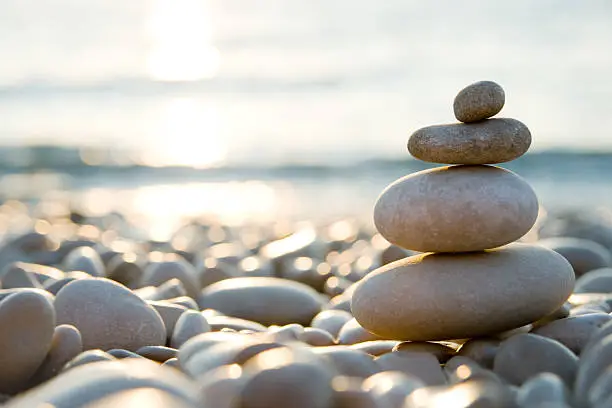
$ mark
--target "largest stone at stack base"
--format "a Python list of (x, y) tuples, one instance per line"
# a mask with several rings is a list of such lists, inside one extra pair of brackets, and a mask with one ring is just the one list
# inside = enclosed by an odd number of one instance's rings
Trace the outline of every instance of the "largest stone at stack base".
[(560, 255), (544, 247), (521, 244), (512, 244), (501, 248), (480, 252), (456, 254), (443, 253), (418, 255), (400, 260), (374, 271), (359, 282), (353, 294), (351, 310), (358, 322), (367, 330), (382, 337), (390, 339), (420, 341), (457, 339), (484, 336), (519, 327), (544, 317), (560, 307), (572, 292), (575, 278), (571, 265)]

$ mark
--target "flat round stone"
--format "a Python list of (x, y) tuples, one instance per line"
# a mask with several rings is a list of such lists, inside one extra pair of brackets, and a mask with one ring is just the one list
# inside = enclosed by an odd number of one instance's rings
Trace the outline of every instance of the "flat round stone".
[(405, 248), (422, 252), (463, 252), (476, 251), (498, 247), (515, 241), (527, 233), (536, 221), (538, 210), (537, 197), (527, 182), (512, 172), (494, 166), (452, 166), (431, 169), (411, 174), (397, 180), (388, 186), (379, 197), (374, 209), (374, 221), (377, 229), (388, 241)]
[(460, 122), (473, 122), (482, 120), (493, 116), (500, 112), (504, 105), (505, 101), (505, 94), (503, 88), (495, 82), (489, 81), (479, 81), (468, 86), (461, 90), (454, 99), (453, 108), (455, 116)]
[(509, 118), (497, 118), (475, 123), (466, 124), (460, 123), (428, 126), (415, 131), (410, 137), (408, 143), (408, 152), (418, 159), (429, 162), (447, 164), (491, 164), (511, 161), (523, 155), (529, 149), (531, 142), (531, 135), (529, 129), (520, 121)]
[(452, 254), (423, 254), (404, 259), (383, 267), (371, 273), (358, 283), (352, 298), (352, 311), (358, 322), (367, 330), (382, 337), (401, 340), (424, 341), (469, 338), (489, 335), (522, 326), (545, 316), (561, 306), (571, 293), (574, 285), (574, 275), (570, 264), (561, 256), (555, 252), (542, 247), (522, 244), (513, 244), (502, 248), (476, 253)]

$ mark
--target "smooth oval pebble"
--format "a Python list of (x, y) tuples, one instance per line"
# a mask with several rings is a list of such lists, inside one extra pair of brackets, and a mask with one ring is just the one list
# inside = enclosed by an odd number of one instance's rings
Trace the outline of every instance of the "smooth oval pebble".
[(175, 358), (179, 350), (173, 348), (162, 346), (143, 346), (135, 352), (143, 357), (159, 362), (164, 362), (171, 358)]
[(380, 368), (380, 371), (399, 371), (411, 376), (417, 377), (424, 383), (429, 386), (440, 385), (446, 384), (446, 377), (437, 359), (432, 354), (422, 353), (400, 352), (391, 352), (378, 357), (374, 360)]
[(209, 371), (202, 375), (196, 378), (196, 380), (201, 389), (201, 398), (202, 408), (236, 408), (240, 406), (240, 396), (247, 379), (242, 373), (242, 368), (237, 364), (232, 364), (219, 367)]
[(13, 394), (23, 390), (26, 386), (28, 381), (34, 374), (45, 358), (51, 347), (56, 321), (56, 317), (52, 301), (46, 296), (36, 291), (23, 289), (5, 298), (0, 301), (0, 360), (0, 393)]
[(86, 406), (85, 408), (106, 408), (129, 407), (167, 408), (169, 407), (176, 408), (200, 408), (200, 406), (181, 399), (167, 392), (153, 388), (138, 388), (136, 389), (130, 389), (111, 394)]
[(92, 248), (88, 246), (83, 246), (72, 249), (63, 260), (63, 269), (66, 271), (82, 271), (94, 277), (104, 277), (106, 273), (105, 267), (98, 253)]
[(392, 263), (369, 274), (358, 285), (352, 297), (352, 310), (355, 317), (364, 328), (380, 336), (392, 339), (419, 341), (456, 339), (484, 336), (515, 328), (544, 317), (562, 305), (572, 291), (574, 280), (573, 270), (567, 261), (560, 255), (543, 247), (520, 244), (513, 244), (505, 247), (480, 253), (456, 254), (423, 254)]
[(59, 325), (55, 327), (50, 348), (43, 362), (37, 370), (35, 375), (31, 378), (29, 382), (31, 386), (36, 386), (50, 379), (60, 372), (67, 363), (82, 352), (82, 341), (80, 333), (73, 325)]
[(172, 279), (178, 279), (183, 285), (189, 297), (197, 298), (199, 291), (199, 279), (196, 271), (194, 267), (186, 261), (177, 255), (171, 259), (151, 263), (145, 268), (140, 280), (140, 286), (147, 286), (149, 285), (158, 286)]
[(396, 340), (373, 340), (371, 341), (367, 341), (350, 345), (349, 348), (355, 350), (362, 351), (373, 356), (379, 356), (390, 352), (401, 342)]
[(447, 345), (438, 343), (426, 342), (403, 342), (394, 347), (393, 352), (427, 353), (436, 357), (440, 363), (445, 364), (455, 353), (457, 349)]
[(242, 391), (242, 408), (261, 408), (280, 407), (305, 408), (329, 408), (333, 400), (334, 394), (331, 384), (335, 373), (322, 359), (304, 349), (277, 348), (263, 352), (246, 362), (244, 366), (245, 374), (249, 377)]
[(114, 361), (118, 359), (110, 354), (104, 351), (97, 349), (93, 350), (87, 350), (80, 353), (63, 366), (62, 371), (66, 371), (80, 366), (97, 362), (108, 361)]
[(302, 341), (308, 344), (316, 347), (325, 346), (329, 346), (335, 344), (334, 339), (331, 334), (324, 330), (308, 327), (304, 328), (303, 332), (298, 335), (298, 340)]
[(317, 314), (313, 319), (311, 323), (312, 327), (324, 330), (328, 332), (335, 338), (337, 337), (344, 324), (353, 318), (349, 312), (342, 310), (324, 310)]
[(533, 376), (545, 372), (555, 373), (568, 385), (573, 383), (578, 366), (578, 359), (567, 347), (554, 340), (533, 334), (519, 334), (508, 339), (501, 343), (500, 348), (496, 355), (493, 371), (512, 384), (520, 385)]
[(227, 315), (254, 321), (266, 325), (283, 325), (293, 323), (308, 325), (312, 319), (321, 309), (322, 303), (318, 294), (315, 290), (306, 285), (279, 278), (257, 277), (245, 277), (220, 281), (205, 288), (198, 299), (198, 303), (201, 309), (210, 308), (217, 310)]
[(174, 330), (176, 324), (180, 317), (188, 309), (181, 305), (176, 304), (165, 301), (147, 301), (147, 303), (157, 311), (161, 318), (164, 324), (166, 330), (166, 334), (167, 342), (171, 340)]
[(526, 153), (531, 144), (531, 135), (529, 129), (520, 121), (508, 118), (486, 120), (478, 123), (433, 125), (419, 129), (410, 136), (408, 144), (408, 149), (411, 155), (423, 161), (444, 164), (458, 164), (471, 165), (494, 164), (512, 161)]
[(612, 293), (612, 268), (599, 268), (586, 273), (579, 277), (576, 281), (574, 293)]
[(590, 405), (590, 407), (609, 407), (612, 402), (612, 367), (610, 366), (604, 370), (593, 383), (587, 397)]
[(102, 278), (92, 279), (76, 280), (68, 284), (60, 290), (55, 299), (55, 304), (58, 324), (73, 324), (81, 333), (84, 349), (100, 349), (104, 350), (119, 348), (134, 351), (145, 345), (166, 345), (166, 330), (159, 314), (148, 304), (123, 286), (110, 280)]
[(587, 344), (592, 335), (601, 327), (612, 319), (611, 316), (605, 313), (593, 313), (593, 314), (573, 316), (553, 321), (532, 331), (532, 333), (553, 339), (563, 344), (576, 354), (579, 355)]
[(476, 338), (469, 340), (461, 346), (457, 353), (458, 356), (462, 356), (470, 358), (483, 367), (486, 368), (492, 369), (495, 357), (499, 348), (501, 340), (497, 338)]
[(249, 320), (239, 318), (235, 317), (225, 316), (214, 316), (212, 317), (206, 317), (209, 323), (212, 331), (219, 331), (223, 329), (232, 329), (237, 331), (244, 330), (248, 330), (256, 332), (264, 332), (267, 330), (266, 326), (256, 322)]
[(383, 340), (385, 339), (372, 333), (363, 328), (355, 318), (353, 318), (344, 324), (338, 335), (338, 344), (349, 345), (364, 342), (378, 340)]
[[(515, 408), (514, 395), (511, 389), (502, 384), (494, 381), (484, 380), (470, 380), (449, 386), (439, 387), (428, 387), (419, 389), (410, 394), (407, 399), (403, 408), (459, 407), (469, 407), (474, 408), (478, 407), (487, 408), (491, 407), (500, 408)], [(450, 405), (457, 401), (460, 405)]]
[(364, 352), (350, 349), (345, 347), (337, 346), (315, 348), (312, 351), (317, 354), (325, 356), (334, 366), (337, 372), (341, 375), (350, 377), (365, 378), (371, 376), (379, 371), (378, 365), (373, 361), (373, 357)]
[(480, 81), (469, 85), (461, 90), (456, 96), (453, 103), (453, 108), (455, 116), (459, 121), (468, 123), (482, 120), (493, 116), (500, 112), (504, 105), (505, 101), (505, 94), (503, 88), (493, 81)]
[(333, 408), (381, 408), (381, 406), (374, 396), (362, 388), (362, 383), (361, 379), (342, 376), (335, 376), (332, 381), (332, 387), (334, 392), (333, 403)]
[(177, 322), (170, 342), (170, 346), (176, 349), (180, 348), (183, 344), (191, 338), (203, 333), (210, 332), (210, 326), (206, 318), (201, 313), (191, 310), (186, 310), (180, 317)]
[(417, 377), (408, 375), (399, 371), (387, 371), (375, 374), (367, 378), (362, 385), (363, 389), (367, 391), (379, 400), (389, 408), (403, 408), (406, 397), (416, 390), (425, 387), (425, 383)]
[(597, 380), (612, 363), (612, 335), (608, 335), (589, 347), (585, 349), (580, 358), (580, 362), (574, 386), (574, 393), (578, 406), (587, 406), (589, 395), (594, 384)]
[(556, 406), (562, 406), (568, 403), (567, 398), (567, 390), (562, 379), (553, 373), (545, 372), (529, 378), (520, 388), (517, 394), (517, 402), (519, 406), (524, 408), (537, 407), (543, 404), (556, 404)]
[(467, 252), (495, 248), (515, 241), (527, 233), (535, 223), (538, 213), (538, 202), (535, 193), (526, 181), (510, 171), (491, 166), (451, 166), (430, 169), (410, 174), (391, 183), (378, 198), (374, 210), (374, 220), (377, 230), (389, 241), (404, 248), (424, 252)]
[(199, 406), (199, 390), (197, 385), (177, 370), (169, 369), (142, 358), (97, 362), (77, 367), (62, 373), (49, 381), (17, 397), (11, 402), (16, 407), (42, 407), (46, 404), (58, 408), (67, 408), (82, 407), (111, 395), (125, 390), (147, 388), (154, 388), (168, 393), (195, 406)]
[(593, 270), (612, 266), (612, 256), (608, 250), (600, 244), (591, 240), (568, 237), (556, 237), (539, 240), (537, 244), (551, 249), (565, 257), (574, 269), (576, 276), (580, 276), (588, 272)]

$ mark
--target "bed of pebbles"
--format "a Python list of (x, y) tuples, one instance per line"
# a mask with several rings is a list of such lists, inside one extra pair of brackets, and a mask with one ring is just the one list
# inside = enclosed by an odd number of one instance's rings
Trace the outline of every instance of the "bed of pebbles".
[[(51, 203), (26, 204), (8, 200), (0, 206), (1, 245), (0, 255), (0, 395), (6, 407), (152, 407), (259, 408), (267, 407), (344, 408), (487, 407), (612, 407), (612, 219), (594, 212), (536, 215), (529, 197), (530, 187), (514, 174), (492, 168), (477, 170), (478, 184), (472, 179), (449, 206), (464, 201), (453, 210), (441, 208), (452, 219), (435, 238), (424, 233), (435, 229), (424, 216), (417, 216), (418, 202), (411, 207), (394, 206), (405, 212), (391, 227), (401, 230), (395, 235), (377, 225), (386, 237), (351, 219), (322, 224), (308, 222), (230, 226), (195, 219), (182, 225), (166, 243), (148, 239), (120, 213), (91, 217)], [(457, 118), (482, 130), (503, 105), (503, 89), (490, 82), (474, 84), (459, 94), (455, 106)], [(509, 203), (499, 205), (513, 221), (505, 225), (495, 224), (502, 215), (488, 214), (482, 199), (470, 202), (468, 191), (486, 181), (513, 183), (528, 196), (511, 196), (525, 205), (513, 214)], [(498, 155), (504, 162), (524, 153), (530, 144), (507, 143)], [(449, 163), (450, 153), (440, 144), (436, 154), (421, 148), (420, 158)], [(465, 209), (472, 204), (490, 218), (486, 224)], [(441, 138), (457, 139), (447, 132), (466, 132), (459, 124), (443, 129)], [(500, 250), (482, 251), (522, 237), (529, 244), (512, 244)], [(488, 147), (482, 150), (478, 165), (495, 162)], [(425, 184), (415, 190), (435, 195), (442, 187)], [(493, 184), (487, 191), (503, 202), (502, 186)], [(512, 127), (524, 136), (525, 129), (508, 119), (499, 128)], [(476, 230), (465, 235), (458, 226), (459, 221)], [(461, 107), (463, 97), (477, 110)], [(422, 234), (415, 234), (414, 223), (421, 225)], [(444, 253), (420, 255), (416, 250)], [(412, 216), (412, 228), (402, 221)], [(473, 143), (489, 143), (480, 136)]]

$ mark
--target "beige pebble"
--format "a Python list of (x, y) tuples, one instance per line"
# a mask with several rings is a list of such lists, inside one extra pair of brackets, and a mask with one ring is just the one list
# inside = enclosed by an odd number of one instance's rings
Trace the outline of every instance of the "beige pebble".
[(338, 343), (346, 345), (354, 344), (368, 341), (377, 340), (382, 340), (385, 339), (372, 333), (363, 328), (356, 319), (352, 318), (352, 319), (345, 323), (338, 335)]
[(388, 408), (386, 407), (382, 407), (374, 396), (362, 388), (362, 383), (361, 379), (342, 376), (336, 376), (332, 381), (332, 387), (334, 392), (333, 403), (333, 408)]
[(455, 369), (450, 368), (445, 370), (450, 384), (456, 384), (469, 381), (480, 380), (501, 383), (505, 382), (493, 371), (482, 367), (475, 363), (458, 365)]
[(162, 346), (145, 346), (138, 349), (136, 353), (142, 356), (151, 360), (156, 361), (161, 363), (166, 361), (171, 358), (175, 358), (179, 350), (173, 348)]
[(322, 303), (317, 292), (306, 285), (279, 278), (250, 277), (223, 280), (205, 288), (198, 300), (200, 308), (213, 308), (227, 315), (254, 321), (265, 325), (298, 323), (306, 326), (321, 309)]
[(179, 399), (195, 406), (199, 406), (199, 390), (196, 384), (178, 371), (169, 369), (146, 359), (140, 358), (98, 362), (73, 368), (55, 377), (49, 381), (19, 396), (12, 401), (16, 407), (41, 407), (47, 405), (59, 408), (82, 407), (113, 394), (132, 389), (152, 388), (162, 390)]
[(507, 170), (492, 166), (451, 166), (434, 168), (410, 174), (391, 183), (378, 198), (374, 210), (374, 220), (377, 230), (389, 241), (404, 248), (424, 252), (459, 252), (478, 251), (497, 247), (516, 241), (528, 232), (535, 223), (538, 213), (538, 203), (536, 195), (528, 183), (519, 176)]
[(286, 407), (299, 408), (330, 408), (334, 397), (334, 393), (331, 385), (334, 374), (333, 370), (314, 354), (302, 349), (279, 348), (266, 351), (257, 355), (244, 365), (244, 371), (250, 377), (242, 391), (242, 408)]
[(586, 273), (579, 277), (576, 281), (574, 293), (612, 293), (612, 268), (599, 268)]
[(568, 391), (562, 379), (552, 373), (545, 372), (532, 377), (525, 382), (520, 388), (517, 395), (517, 402), (520, 407), (525, 408), (537, 407), (543, 404), (549, 404), (552, 406), (563, 406), (568, 404)]
[(456, 348), (441, 343), (425, 342), (403, 342), (394, 347), (393, 352), (429, 353), (435, 356), (440, 363), (444, 364), (455, 354)]
[(446, 383), (446, 378), (438, 361), (432, 354), (424, 353), (402, 352), (390, 352), (374, 359), (377, 364), (378, 364), (382, 371), (399, 371), (409, 375), (414, 376), (422, 380), (427, 386), (442, 385)]
[(612, 293), (574, 293), (568, 298), (568, 302), (572, 308), (579, 306), (592, 304), (599, 303), (606, 303), (610, 308), (612, 304)]
[(352, 349), (362, 351), (369, 354), (373, 356), (379, 356), (392, 351), (400, 342), (395, 340), (372, 340), (353, 344), (349, 346)]
[(608, 335), (599, 340), (591, 346), (585, 349), (581, 355), (575, 382), (574, 387), (574, 393), (576, 400), (577, 406), (587, 406), (589, 395), (594, 384), (597, 380), (612, 363), (612, 335)]
[(63, 366), (62, 370), (65, 371), (81, 366), (97, 362), (106, 361), (113, 361), (117, 360), (114, 356), (104, 351), (97, 349), (92, 350), (87, 350), (80, 353)]
[(170, 342), (176, 324), (181, 315), (187, 310), (184, 306), (164, 301), (147, 301), (147, 303), (157, 311), (163, 321), (166, 332), (166, 343)]
[(212, 331), (219, 331), (225, 328), (229, 328), (237, 331), (244, 330), (249, 330), (257, 332), (263, 332), (267, 330), (265, 326), (259, 323), (250, 320), (242, 319), (234, 317), (226, 316), (216, 316), (207, 318)]
[(136, 389), (130, 389), (111, 394), (83, 407), (86, 408), (104, 408), (131, 407), (164, 408), (170, 407), (175, 408), (199, 408), (200, 406), (183, 400), (165, 391), (153, 388), (138, 388)]
[(52, 301), (49, 295), (45, 296), (38, 291), (30, 289), (21, 289), (0, 300), (0, 354), (0, 393), (13, 394), (23, 390), (28, 384), (28, 380), (32, 377), (45, 358), (52, 345), (56, 317)]
[(66, 271), (82, 271), (94, 277), (104, 277), (106, 273), (105, 267), (98, 253), (93, 248), (86, 246), (82, 246), (74, 249), (67, 254), (63, 261), (63, 269)]
[(201, 388), (201, 398), (202, 408), (236, 408), (240, 406), (240, 396), (246, 383), (247, 377), (243, 375), (242, 367), (237, 364), (232, 364), (219, 367), (210, 371), (199, 377), (196, 380)]
[(337, 372), (341, 375), (350, 377), (365, 378), (371, 376), (379, 371), (378, 365), (374, 362), (373, 357), (362, 351), (354, 350), (341, 346), (332, 346), (328, 347), (320, 347), (312, 350), (315, 354), (325, 356), (333, 364)]
[(364, 380), (362, 387), (380, 401), (388, 408), (403, 408), (406, 397), (416, 390), (426, 386), (421, 379), (415, 376), (411, 376), (399, 371), (385, 371), (371, 376)]
[(512, 384), (520, 385), (533, 376), (543, 372), (550, 372), (556, 374), (567, 384), (573, 384), (578, 366), (578, 359), (569, 349), (557, 341), (541, 336), (533, 334), (519, 334), (502, 342), (494, 360), (494, 371), (503, 378)]
[(331, 334), (324, 330), (310, 327), (306, 327), (302, 333), (298, 335), (298, 340), (302, 341), (310, 345), (318, 347), (323, 346), (328, 346), (336, 344)]
[(568, 237), (556, 237), (539, 240), (537, 244), (551, 249), (565, 257), (572, 266), (577, 277), (596, 269), (612, 266), (612, 256), (606, 248), (599, 244), (591, 240)]
[(82, 335), (83, 349), (98, 349), (106, 350), (114, 348), (122, 348), (133, 352), (144, 345), (164, 345), (166, 341), (166, 330), (159, 314), (149, 305), (123, 286), (110, 280), (102, 278), (76, 280), (63, 287), (57, 295), (55, 301), (55, 306), (58, 324), (70, 324), (76, 327)]
[(541, 247), (522, 244), (513, 244), (502, 248), (479, 253), (455, 254), (426, 254), (405, 259), (378, 269), (359, 282), (352, 299), (352, 310), (356, 319), (365, 329), (388, 339), (423, 341), (455, 339), (483, 336), (518, 327), (546, 316), (563, 304), (573, 289), (574, 275), (570, 265), (563, 257), (551, 250)]
[(30, 387), (38, 385), (50, 379), (60, 372), (65, 365), (83, 351), (82, 346), (82, 341), (80, 333), (73, 325), (60, 325), (55, 327), (50, 348), (45, 358), (33, 377), (30, 380)]
[(456, 96), (453, 103), (453, 108), (455, 116), (459, 121), (468, 123), (482, 120), (493, 116), (500, 112), (504, 105), (505, 101), (505, 94), (503, 88), (493, 81), (480, 81), (469, 85), (461, 90)]
[(579, 355), (587, 344), (590, 338), (599, 328), (612, 319), (612, 317), (604, 313), (595, 313), (586, 315), (567, 317), (567, 318), (556, 320), (532, 331), (532, 333), (553, 339), (563, 344), (576, 354)]
[(449, 375), (457, 369), (458, 367), (463, 365), (472, 368), (483, 367), (474, 360), (472, 358), (460, 355), (455, 355), (446, 362), (444, 366), (444, 370), (447, 375)]
[(483, 367), (492, 369), (496, 353), (497, 354), (501, 340), (494, 338), (476, 338), (468, 341), (462, 345), (457, 354), (459, 356), (469, 357), (470, 358)]
[(298, 341), (299, 336), (303, 333), (304, 327), (301, 325), (293, 323), (294, 324), (290, 324), (282, 326), (270, 326), (265, 336), (269, 340), (282, 343)]
[(335, 339), (344, 325), (344, 324), (351, 320), (352, 316), (349, 312), (341, 310), (324, 310), (317, 314), (313, 319), (310, 325), (315, 328), (324, 330), (331, 334)]
[(177, 322), (170, 342), (170, 346), (177, 349), (181, 347), (186, 341), (195, 336), (210, 331), (210, 326), (206, 318), (201, 313), (191, 310), (186, 310), (179, 318)]
[(525, 154), (530, 147), (532, 138), (529, 129), (520, 121), (508, 118), (500, 118), (467, 124), (447, 124), (430, 126), (419, 129), (410, 136), (408, 143), (408, 151), (416, 158), (428, 162), (447, 164), (477, 165), (502, 163), (511, 161)]
[(199, 280), (194, 267), (178, 255), (170, 254), (163, 261), (150, 263), (144, 270), (140, 282), (140, 286), (158, 286), (171, 279), (178, 279), (183, 285), (189, 296), (195, 299), (199, 294)]
[(418, 408), (443, 407), (449, 406), (449, 402), (460, 401), (461, 407), (480, 407), (515, 408), (514, 395), (511, 389), (497, 382), (485, 380), (473, 380), (463, 382), (449, 386), (420, 388), (409, 395), (403, 408)]

